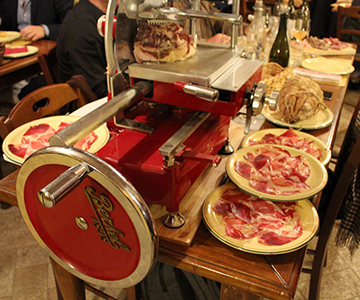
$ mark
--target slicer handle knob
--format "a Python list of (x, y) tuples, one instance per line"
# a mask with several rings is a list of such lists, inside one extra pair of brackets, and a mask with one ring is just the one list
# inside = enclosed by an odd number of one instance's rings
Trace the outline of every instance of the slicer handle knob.
[(265, 102), (268, 106), (270, 110), (275, 111), (277, 108), (279, 97), (280, 92), (278, 91), (272, 91), (270, 95), (266, 95), (265, 98)]
[(90, 171), (90, 168), (87, 164), (81, 163), (67, 170), (54, 180), (45, 187), (40, 190), (37, 194), (38, 198), (42, 205), (48, 208), (52, 207), (78, 186)]
[(261, 114), (261, 113), (263, 106), (266, 93), (266, 86), (265, 82), (259, 81), (254, 91), (253, 97), (252, 108), (253, 111), (256, 115)]
[(174, 89), (178, 91), (182, 92), (186, 94), (192, 95), (198, 98), (208, 101), (212, 102), (216, 102), (218, 100), (219, 96), (219, 91), (215, 89), (188, 83), (178, 81), (174, 83)]

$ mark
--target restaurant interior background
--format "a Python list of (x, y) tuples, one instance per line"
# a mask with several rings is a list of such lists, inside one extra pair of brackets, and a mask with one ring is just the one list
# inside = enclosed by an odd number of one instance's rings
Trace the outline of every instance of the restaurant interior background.
[[(17, 206), (6, 209), (0, 209), (0, 300), (57, 300), (55, 281), (48, 256), (31, 235), (24, 223)], [(355, 252), (353, 259), (351, 259), (347, 248), (336, 247), (334, 241), (338, 223), (334, 229), (329, 248), (327, 263), (322, 280), (320, 295), (320, 300), (354, 300), (360, 298), (360, 251)], [(355, 106), (360, 97), (360, 84), (351, 84), (347, 92), (335, 144), (335, 153), (339, 149)], [(308, 295), (310, 274), (303, 273), (300, 277), (297, 291), (295, 295), (295, 300), (306, 300)], [(126, 299), (126, 294), (124, 290), (100, 289), (118, 299)], [(9, 173), (15, 168), (0, 157), (1, 166), (5, 174)], [(86, 297), (90, 300), (103, 299), (87, 291)], [(7, 107), (1, 107), (1, 115), (7, 115)], [(312, 259), (311, 255), (307, 255), (304, 265)], [(307, 247), (312, 248), (316, 241), (316, 237)]]
[[(0, 300), (57, 300), (54, 277), (48, 256), (31, 235), (23, 221), (18, 208), (14, 207), (0, 211)], [(360, 251), (355, 252), (354, 259), (350, 260), (348, 249), (335, 247), (334, 241), (337, 228), (335, 226), (329, 249), (327, 266), (324, 270), (320, 295), (320, 300), (352, 300), (359, 299), (360, 291)], [(336, 141), (335, 149), (340, 146), (355, 106), (360, 96), (360, 88), (357, 84), (349, 86), (343, 109)], [(294, 300), (307, 300), (310, 274), (302, 273), (300, 277), (297, 291)], [(101, 289), (110, 295), (120, 300), (125, 299), (126, 295), (125, 290), (107, 289)], [(5, 173), (11, 171), (13, 166), (1, 160), (1, 164)], [(88, 300), (100, 300), (101, 298), (91, 293), (86, 291)], [(307, 255), (304, 264), (312, 258)], [(310, 249), (315, 240), (309, 243)]]

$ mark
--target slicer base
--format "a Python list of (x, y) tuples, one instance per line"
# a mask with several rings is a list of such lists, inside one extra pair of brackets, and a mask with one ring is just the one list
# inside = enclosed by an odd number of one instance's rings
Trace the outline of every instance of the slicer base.
[(169, 228), (171, 228), (173, 229), (182, 227), (185, 223), (185, 217), (181, 214), (178, 212), (168, 212), (164, 217), (163, 215), (162, 221), (163, 225)]
[(227, 140), (223, 146), (218, 153), (221, 155), (229, 155), (233, 153), (234, 153), (234, 148), (231, 144), (230, 140)]

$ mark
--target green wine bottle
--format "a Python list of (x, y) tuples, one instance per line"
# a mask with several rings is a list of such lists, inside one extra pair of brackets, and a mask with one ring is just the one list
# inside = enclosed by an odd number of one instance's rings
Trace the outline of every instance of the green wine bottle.
[(282, 0), (277, 0), (273, 8), (273, 16), (279, 17), (281, 13), (282, 9)]
[(301, 7), (302, 21), (304, 25), (303, 26), (304, 30), (309, 32), (310, 30), (310, 15), (309, 0), (304, 0), (302, 5)]
[(278, 32), (270, 51), (269, 56), (269, 62), (275, 62), (279, 64), (283, 67), (287, 67), (288, 65), (290, 52), (289, 54), (289, 47), (287, 35), (287, 14), (284, 13), (280, 15), (280, 22)]

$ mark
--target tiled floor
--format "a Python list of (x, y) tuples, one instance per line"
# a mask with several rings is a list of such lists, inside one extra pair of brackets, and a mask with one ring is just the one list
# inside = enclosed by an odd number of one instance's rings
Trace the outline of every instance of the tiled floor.
[[(48, 257), (42, 249), (35, 241), (28, 231), (20, 215), (18, 208), (14, 207), (7, 210), (0, 210), (0, 300), (57, 300), (56, 296), (55, 283)], [(320, 300), (351, 300), (360, 299), (360, 251), (356, 252), (354, 257), (351, 261), (347, 249), (341, 248), (337, 248), (334, 244), (332, 239), (328, 256), (328, 263), (323, 276)], [(346, 129), (351, 116), (353, 107), (359, 98), (360, 90), (349, 90), (341, 121), (339, 136), (337, 140), (337, 145), (341, 144), (342, 136)], [(300, 278), (297, 292), (295, 296), (296, 300), (307, 300), (309, 276), (308, 274), (303, 273)], [(124, 291), (107, 289), (106, 292), (118, 299), (125, 299)], [(97, 300), (101, 298), (87, 292), (87, 299), (92, 300)]]

